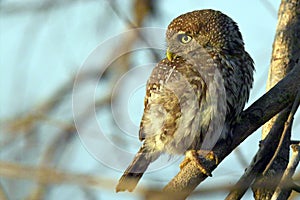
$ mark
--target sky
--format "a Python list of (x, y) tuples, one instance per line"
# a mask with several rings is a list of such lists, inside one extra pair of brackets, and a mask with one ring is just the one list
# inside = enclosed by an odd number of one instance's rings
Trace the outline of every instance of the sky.
[[(0, 1), (0, 56), (0, 82), (1, 100), (0, 118), (1, 122), (23, 114), (33, 109), (49, 98), (61, 85), (69, 81), (71, 77), (83, 70), (85, 65), (91, 58), (105, 62), (110, 52), (118, 51), (112, 47), (118, 44), (118, 39), (127, 29), (126, 23), (113, 11), (106, 0), (94, 1), (77, 1), (38, 12), (32, 10), (39, 1), (27, 1)], [(265, 92), (266, 82), (276, 28), (277, 20), (277, 12), (280, 4), (280, 0), (268, 1), (259, 0), (247, 1), (232, 0), (228, 1), (205, 0), (201, 1), (185, 0), (163, 0), (158, 2), (159, 8), (154, 18), (147, 20), (144, 25), (145, 27), (159, 29), (163, 31), (171, 20), (179, 15), (193, 10), (210, 8), (222, 11), (237, 22), (244, 39), (246, 49), (252, 57), (255, 63), (254, 84), (247, 107), (257, 99)], [(143, 53), (131, 62), (137, 66), (132, 66), (132, 70), (123, 76), (115, 87), (119, 92), (121, 102), (125, 99), (128, 103), (121, 109), (116, 101), (117, 114), (112, 117), (119, 126), (119, 132), (129, 133), (136, 136), (128, 139), (133, 145), (126, 147), (129, 152), (136, 152), (140, 144), (137, 138), (139, 122), (143, 108), (144, 85), (154, 64), (147, 58), (149, 54)], [(99, 143), (92, 144), (93, 138), (99, 136), (86, 134), (88, 138), (78, 137), (64, 154), (64, 159), (71, 155), (69, 165), (63, 164), (62, 166), (77, 172), (99, 173), (104, 171), (106, 176), (118, 180), (125, 165), (112, 166), (117, 158), (107, 152), (112, 161), (100, 159), (104, 152), (97, 150)], [(233, 154), (224, 161), (213, 174), (215, 178), (206, 180), (203, 186), (213, 186), (216, 179), (218, 183), (228, 182), (228, 174), (231, 178), (228, 184), (233, 184), (242, 174), (245, 168), (238, 162), (237, 155)], [(140, 184), (156, 184), (160, 177), (162, 177), (162, 186), (173, 176), (178, 172), (178, 159), (176, 166), (166, 167), (145, 176)], [(239, 149), (249, 163), (257, 149), (260, 138), (261, 130), (260, 129), (243, 143)], [(62, 194), (61, 199), (67, 199), (76, 191), (76, 187), (62, 186), (53, 189), (47, 199), (53, 199)], [(98, 193), (94, 190), (100, 198), (124, 199), (139, 198), (134, 194), (115, 194), (114, 191), (105, 190)], [(110, 118), (107, 111), (102, 111), (95, 123), (102, 124), (103, 129), (113, 131), (117, 130), (110, 127)], [(131, 1), (117, 0), (118, 7), (129, 19), (133, 18), (131, 8)], [(105, 90), (105, 85), (95, 89), (91, 87), (91, 92), (97, 91), (97, 95), (103, 96), (109, 92)], [(155, 35), (159, 42), (157, 46), (163, 50), (164, 35)], [(104, 134), (106, 140), (115, 145), (117, 145), (110, 135)], [(59, 112), (57, 118), (72, 115), (72, 113)], [(72, 99), (68, 97), (66, 108), (72, 109)], [(89, 94), (79, 100), (87, 103)], [(106, 51), (100, 50), (107, 44), (111, 45)], [(217, 198), (224, 198), (224, 193), (217, 193)], [(8, 159), (9, 153), (0, 156), (3, 159)], [(85, 126), (82, 131), (93, 132)], [(300, 124), (298, 115), (294, 124)], [(41, 140), (47, 143), (45, 134)], [(97, 51), (102, 52), (101, 54), (93, 54)], [(76, 199), (84, 199), (80, 195)], [(85, 109), (84, 105), (79, 112)], [(96, 81), (89, 84), (94, 85)], [(208, 199), (213, 197), (208, 195)], [(248, 197), (252, 195), (248, 193)]]

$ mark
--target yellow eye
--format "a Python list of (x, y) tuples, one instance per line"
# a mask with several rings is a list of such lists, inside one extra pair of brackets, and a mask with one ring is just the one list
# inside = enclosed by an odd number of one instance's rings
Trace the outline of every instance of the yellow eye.
[(189, 43), (192, 39), (193, 38), (189, 35), (185, 34), (178, 34), (177, 38), (181, 43), (185, 44)]

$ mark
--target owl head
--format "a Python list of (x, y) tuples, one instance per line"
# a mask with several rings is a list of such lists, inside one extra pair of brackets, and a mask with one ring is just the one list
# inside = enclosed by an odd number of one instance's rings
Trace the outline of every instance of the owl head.
[(197, 55), (201, 51), (206, 52), (210, 54), (217, 54), (222, 53), (227, 54), (234, 54), (239, 52), (239, 50), (244, 50), (244, 45), (242, 37), (237, 25), (231, 18), (224, 14), (219, 11), (209, 9), (205, 10), (198, 10), (181, 15), (173, 20), (169, 25), (166, 33), (167, 47), (168, 45), (167, 56), (170, 61), (174, 56), (179, 56), (184, 58), (187, 56), (193, 56)]

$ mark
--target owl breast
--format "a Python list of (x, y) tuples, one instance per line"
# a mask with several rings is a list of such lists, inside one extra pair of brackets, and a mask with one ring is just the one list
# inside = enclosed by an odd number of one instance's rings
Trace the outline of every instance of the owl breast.
[(214, 109), (211, 103), (211, 97), (208, 93), (208, 86), (198, 70), (193, 66), (187, 63), (182, 59), (178, 57), (171, 62), (166, 59), (162, 60), (154, 69), (147, 84), (147, 90), (145, 100), (145, 107), (140, 128), (140, 139), (145, 141), (146, 147), (150, 150), (161, 151), (170, 154), (183, 154), (186, 150), (194, 148), (202, 142), (204, 135), (208, 130), (214, 114)]

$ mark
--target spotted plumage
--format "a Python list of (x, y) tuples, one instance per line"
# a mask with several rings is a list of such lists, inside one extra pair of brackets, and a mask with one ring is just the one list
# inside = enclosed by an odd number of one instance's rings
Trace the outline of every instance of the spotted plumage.
[(167, 57), (159, 62), (153, 70), (147, 84), (144, 106), (144, 112), (141, 122), (139, 136), (143, 144), (130, 166), (126, 170), (121, 178), (117, 187), (117, 191), (128, 190), (133, 190), (150, 163), (157, 159), (163, 152), (171, 155), (182, 154), (190, 150), (211, 149), (219, 139), (229, 137), (230, 129), (237, 119), (249, 97), (249, 92), (252, 86), (254, 68), (252, 59), (245, 50), (242, 37), (236, 24), (232, 19), (218, 11), (212, 10), (199, 10), (184, 14), (174, 19), (169, 25), (166, 34), (167, 48)]

